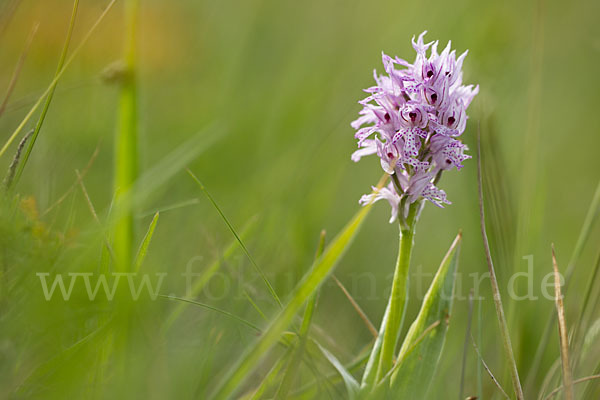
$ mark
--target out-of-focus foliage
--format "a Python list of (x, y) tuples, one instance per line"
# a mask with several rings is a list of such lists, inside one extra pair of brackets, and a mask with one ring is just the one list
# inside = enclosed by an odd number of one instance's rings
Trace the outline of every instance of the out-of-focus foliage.
[[(332, 238), (357, 211), (359, 198), (382, 173), (376, 159), (355, 164), (349, 158), (356, 144), (349, 124), (357, 115), (362, 88), (371, 85), (373, 68), (380, 69), (381, 51), (402, 57), (413, 55), (409, 39), (427, 28), (429, 40), (451, 41), (458, 50), (470, 49), (464, 65), (466, 82), (479, 82), (481, 89), (472, 106), (464, 141), (474, 150), (477, 127), (481, 129), (490, 238), (522, 380), (526, 380), (543, 327), (555, 304), (543, 298), (542, 281), (551, 270), (549, 246), (554, 241), (562, 271), (570, 255), (598, 180), (600, 138), (595, 117), (600, 100), (600, 77), (595, 73), (600, 61), (599, 1), (455, 1), (223, 0), (141, 1), (139, 79), (140, 172), (147, 171), (197, 132), (218, 133), (221, 137), (190, 164), (237, 230), (253, 217), (259, 222), (244, 242), (284, 302), (311, 263), (322, 228)], [(105, 218), (112, 201), (112, 160), (123, 30), (122, 6), (118, 3), (61, 79), (38, 141), (16, 190), (20, 200), (3, 200), (0, 210), (0, 398), (12, 393), (33, 399), (87, 395), (91, 384), (111, 383), (104, 395), (164, 398), (204, 398), (256, 337), (256, 332), (223, 314), (189, 305), (169, 330), (161, 329), (176, 304), (165, 299), (143, 300), (130, 318), (127, 343), (121, 343), (106, 302), (91, 302), (76, 290), (75, 301), (45, 300), (36, 272), (100, 272), (110, 255), (78, 185), (58, 205), (45, 213), (71, 186), (98, 146), (100, 152), (83, 180), (100, 218)], [(416, 232), (408, 320), (412, 321), (447, 246), (460, 227), (463, 232), (455, 299), (446, 344), (429, 395), (441, 399), (459, 392), (459, 367), (467, 323), (468, 293), (486, 269), (478, 223), (476, 164), (470, 159), (460, 174), (446, 174), (440, 184), (454, 204), (442, 210), (427, 204)], [(232, 239), (226, 225), (183, 170), (146, 195), (136, 211), (139, 244), (156, 210), (162, 210), (141, 270), (151, 273), (167, 273), (160, 293), (186, 296), (186, 271), (200, 273), (223, 255)], [(0, 97), (4, 93), (33, 24), (40, 25), (0, 124), (2, 144), (52, 79), (71, 13), (71, 1), (11, 0), (0, 3)], [(378, 203), (335, 273), (376, 326), (380, 322), (390, 288), (397, 247), (397, 226), (387, 224), (389, 209)], [(278, 309), (248, 259), (239, 251), (227, 257), (197, 299), (265, 328)], [(311, 331), (343, 365), (355, 360), (373, 337), (335, 282), (329, 281), (322, 287)], [(507, 389), (507, 381), (488, 281), (483, 278), (475, 293), (484, 297), (481, 352)], [(573, 295), (586, 289), (598, 247), (585, 248), (565, 297), (567, 324), (574, 323), (582, 300)], [(533, 301), (510, 302), (507, 285), (513, 271), (527, 271), (527, 255), (533, 255)], [(73, 40), (77, 44), (108, 2), (96, 0), (81, 0)], [(533, 388), (538, 389), (547, 370), (560, 355), (555, 328)], [(478, 359), (469, 347), (464, 395), (476, 393)], [(592, 374), (598, 347), (591, 347), (589, 359), (574, 371), (574, 379)], [(251, 382), (257, 383), (285, 350), (276, 347)], [(298, 389), (315, 379), (308, 367), (298, 374)], [(335, 389), (307, 388), (301, 393), (341, 395)], [(315, 365), (323, 376), (336, 375), (330, 365)], [(497, 391), (484, 376), (484, 398)], [(515, 281), (518, 294), (527, 292), (525, 278)], [(9, 167), (10, 155), (0, 159), (0, 171)], [(121, 364), (128, 364), (126, 380), (119, 379)], [(589, 243), (598, 243), (598, 227), (592, 230)], [(118, 355), (105, 363), (103, 351)], [(106, 365), (90, 374), (87, 365)]]

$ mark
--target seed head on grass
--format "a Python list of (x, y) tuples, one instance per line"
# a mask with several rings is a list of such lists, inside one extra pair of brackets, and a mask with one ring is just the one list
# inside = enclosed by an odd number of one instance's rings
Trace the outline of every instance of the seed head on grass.
[[(382, 199), (388, 200), (392, 207), (391, 222), (405, 214), (407, 206), (423, 198), (440, 207), (449, 202), (444, 191), (435, 186), (442, 172), (454, 168), (461, 170), (463, 161), (471, 157), (463, 153), (468, 148), (458, 138), (465, 130), (467, 119), (466, 111), (474, 96), (478, 93), (479, 87), (462, 85), (462, 65), (467, 52), (457, 57), (449, 42), (440, 55), (437, 50), (438, 42), (424, 43), (423, 38), (426, 32), (422, 32), (415, 43), (414, 36), (412, 43), (417, 55), (413, 65), (402, 59), (382, 54), (385, 75), (374, 74), (376, 85), (365, 90), (370, 95), (359, 102), (363, 107), (359, 118), (350, 125), (357, 130), (355, 135), (359, 149), (352, 154), (352, 160), (356, 162), (366, 155), (377, 154), (385, 172), (393, 176), (392, 182), (375, 194), (363, 196), (360, 200), (361, 204)], [(405, 67), (399, 70), (396, 66)], [(401, 202), (404, 197), (407, 201)]]

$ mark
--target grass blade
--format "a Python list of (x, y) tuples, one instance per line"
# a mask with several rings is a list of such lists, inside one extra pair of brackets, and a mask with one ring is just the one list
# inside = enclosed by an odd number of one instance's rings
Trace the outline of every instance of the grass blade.
[(505, 355), (509, 364), (513, 387), (517, 400), (523, 400), (524, 397), (513, 351), (509, 332), (503, 307), (500, 293), (491, 255), (490, 248), (486, 232), (484, 206), (482, 188), (483, 187), (482, 180), (481, 153), (480, 136), (478, 131), (478, 146), (477, 150), (478, 158), (478, 187), (481, 231), (482, 235), (488, 268), (490, 276), (490, 280), (498, 321), (499, 322)]
[[(237, 241), (234, 239), (226, 248), (221, 257), (217, 258), (203, 273), (193, 285), (190, 291), (186, 295), (186, 297), (191, 298), (196, 297), (204, 288), (209, 281), (217, 272), (224, 262), (231, 258), (237, 248)], [(167, 331), (182, 313), (187, 306), (187, 303), (180, 303), (170, 314), (166, 321), (165, 325), (163, 329)], [(243, 238), (247, 236), (255, 226), (256, 218), (251, 218), (242, 229), (240, 235)], [(252, 302), (250, 298), (248, 297), (249, 301)]]
[[(345, 369), (350, 372), (356, 371), (363, 367), (366, 363), (370, 354), (370, 345), (364, 348), (359, 354), (354, 361), (345, 366)], [(292, 398), (306, 392), (317, 385), (318, 383), (315, 379), (315, 381), (310, 382), (297, 389), (292, 393)], [(320, 377), (321, 378), (332, 384), (335, 384), (342, 381), (342, 379), (337, 371), (333, 374), (328, 374), (324, 376)]]
[[(321, 257), (314, 264), (294, 290), (289, 301), (272, 322), (261, 337), (240, 359), (233, 369), (226, 374), (219, 383), (212, 397), (219, 400), (230, 398), (245, 380), (249, 372), (253, 370), (271, 348), (278, 341), (280, 336), (291, 323), (294, 317), (311, 295), (316, 291), (338, 263), (351, 243), (372, 206), (370, 203), (360, 210), (326, 249)], [(381, 180), (381, 187), (386, 180)]]
[(325, 357), (337, 371), (343, 379), (347, 392), (348, 397), (347, 398), (351, 400), (355, 399), (358, 393), (359, 389), (359, 385), (355, 378), (351, 375), (337, 358), (326, 349), (317, 343), (318, 348)]
[(433, 330), (441, 324), (441, 320), (437, 320), (423, 330), (420, 336), (416, 338), (411, 346), (405, 351), (402, 359), (396, 361), (394, 367), (384, 378), (380, 383), (369, 391), (366, 387), (361, 388), (360, 397), (362, 399), (367, 399), (372, 400), (379, 399), (386, 400), (393, 397), (392, 390), (389, 384), (389, 378), (397, 371), (401, 361), (407, 358), (420, 344), (428, 335)]
[(247, 398), (251, 400), (259, 400), (265, 393), (268, 389), (269, 390), (274, 384), (275, 386), (277, 377), (285, 365), (288, 360), (290, 353), (293, 352), (293, 348), (290, 348), (275, 364), (268, 373), (257, 388), (253, 392), (242, 398), (242, 399)]
[(224, 137), (226, 133), (223, 129), (223, 124), (218, 125), (211, 123), (204, 127), (161, 159), (154, 162), (152, 166), (143, 172), (136, 183), (134, 190), (135, 194), (131, 196), (134, 208), (137, 208), (150, 197), (153, 191), (165, 184), (176, 174), (184, 169), (190, 163), (201, 154), (220, 139)]
[(469, 338), (472, 334), (471, 333), (471, 329), (473, 313), (473, 290), (471, 290), (468, 298), (469, 302), (468, 304), (469, 308), (468, 311), (467, 324), (464, 343), (463, 344), (463, 353), (461, 369), (461, 374), (459, 394), (459, 400), (464, 399), (464, 385), (465, 377), (467, 362), (468, 346)]
[(148, 248), (158, 221), (159, 216), (159, 212), (156, 212), (143, 239), (136, 256), (134, 264), (135, 269), (136, 273), (140, 268), (143, 263), (147, 253)]
[[(337, 396), (329, 396), (329, 398), (354, 398), (359, 390), (359, 386), (357, 381), (352, 375), (351, 370), (355, 370), (360, 367), (360, 362), (351, 362), (348, 366), (344, 366), (328, 349), (315, 339), (311, 338), (306, 341), (306, 352), (304, 361), (311, 371), (316, 379), (315, 383), (321, 386), (326, 391), (336, 392)], [(326, 374), (317, 367), (322, 365), (333, 368), (333, 374)], [(343, 383), (346, 387), (345, 392), (339, 387), (338, 383)], [(276, 399), (287, 399), (293, 396), (277, 396)], [(313, 394), (312, 398), (319, 397)], [(299, 392), (303, 391), (302, 387)]]
[(476, 353), (480, 361), (487, 373), (488, 374), (495, 385), (506, 399), (510, 400), (510, 398), (502, 387), (498, 380), (497, 380), (484, 360), (481, 355), (477, 345), (475, 342), (473, 338), (472, 339), (473, 345)]
[(236, 315), (224, 310), (214, 307), (210, 305), (193, 300), (169, 295), (160, 295), (158, 296), (166, 299), (175, 300), (187, 303), (205, 308), (219, 313), (225, 315), (242, 323), (260, 333), (261, 329), (255, 325), (248, 321)]
[(13, 17), (15, 13), (20, 5), (22, 0), (6, 0), (0, 3), (0, 38), (3, 36)]
[(573, 400), (574, 396), (573, 385), (570, 365), (569, 362), (569, 344), (568, 333), (566, 327), (565, 313), (562, 294), (561, 293), (561, 277), (558, 269), (554, 246), (552, 244), (552, 259), (554, 274), (555, 298), (557, 311), (560, 342), (560, 349), (563, 374), (563, 383), (566, 400)]
[[(574, 249), (565, 274), (565, 286), (567, 285), (573, 273), (585, 246), (590, 236), (592, 229), (600, 215), (600, 181), (596, 188), (592, 201), (588, 210)], [(566, 286), (564, 291), (568, 290)]]
[(24, 62), (26, 58), (34, 38), (39, 26), (39, 23), (36, 23), (33, 27), (26, 42), (24, 49), (21, 54), (17, 63), (14, 71), (8, 86), (6, 93), (2, 102), (0, 105), (0, 116), (2, 116), (18, 80), (18, 78), (23, 67)]
[[(102, 325), (98, 327), (68, 347), (60, 350), (56, 355), (37, 366), (25, 378), (14, 394), (19, 397), (30, 397), (31, 393), (27, 393), (31, 388), (39, 385), (44, 381), (43, 385), (47, 385), (45, 378), (55, 373), (59, 370), (68, 368), (74, 360), (82, 362), (88, 362), (87, 356), (83, 355), (85, 347), (90, 347), (106, 338), (107, 334), (110, 330), (113, 320), (109, 319)], [(88, 351), (95, 351), (94, 348)]]
[(246, 255), (258, 273), (261, 277), (268, 289), (271, 295), (275, 300), (280, 307), (282, 306), (281, 301), (271, 284), (262, 270), (258, 265), (250, 254), (246, 247), (234, 228), (210, 194), (205, 187), (197, 177), (188, 169), (187, 172), (198, 185), (203, 192), (215, 208), (230, 230)]
[(332, 275), (332, 278), (338, 286), (342, 291), (362, 320), (374, 338), (378, 338), (378, 334), (377, 330), (366, 314), (357, 302), (348, 291), (335, 275)]
[(60, 196), (58, 200), (53, 203), (41, 213), (41, 217), (43, 217), (62, 203), (69, 195), (79, 184), (80, 180), (84, 178), (87, 174), (92, 166), (95, 160), (99, 153), (100, 148), (101, 147), (97, 146), (91, 157), (86, 165), (81, 172), (80, 175), (64, 194)]
[(111, 202), (112, 211), (109, 214), (110, 218), (107, 221), (107, 228), (113, 228), (115, 223), (124, 215), (128, 209), (140, 209), (145, 201), (146, 203), (155, 190), (169, 181), (174, 175), (180, 171), (197, 156), (205, 151), (221, 137), (223, 132), (210, 125), (201, 130), (188, 140), (180, 145), (174, 150), (143, 172), (135, 183), (135, 185), (125, 192), (120, 193), (119, 199), (114, 201), (114, 206)]
[[(22, 161), (17, 170), (12, 184), (17, 184), (27, 163), (32, 150), (34, 146), (44, 121), (58, 83), (58, 79), (52, 86), (47, 96), (41, 113), (34, 129), (32, 137), (24, 154)], [(75, 0), (73, 5), (72, 14), (70, 20), (66, 38), (63, 47), (59, 60), (55, 74), (55, 79), (61, 71), (64, 65), (70, 44), (75, 23), (78, 8), (79, 0)]]
[(390, 309), (390, 300), (384, 313), (379, 331), (364, 371), (361, 383), (361, 391), (367, 392), (370, 391), (375, 382), (377, 369), (379, 362), (384, 334), (387, 327)]
[(77, 170), (75, 170), (77, 177), (77, 182), (78, 182), (88, 206), (88, 208), (94, 220), (100, 229), (104, 242), (106, 249), (111, 257), (112, 261), (116, 263), (116, 257), (105, 231), (104, 231), (102, 223), (99, 218), (96, 211), (92, 201), (87, 190), (83, 181), (83, 177), (81, 173)]
[[(309, 300), (305, 308), (303, 319), (300, 329), (300, 333), (301, 337), (307, 337), (308, 335), (314, 312), (318, 298), (318, 292), (316, 292)], [(324, 229), (320, 234), (319, 242), (315, 253), (314, 262), (317, 262), (322, 255), (325, 248), (326, 233)]]
[(584, 300), (577, 319), (578, 322), (572, 335), (572, 340), (575, 345), (575, 351), (573, 363), (573, 366), (577, 365), (577, 360), (581, 357), (582, 353), (581, 348), (584, 343), (584, 334), (588, 327), (590, 320), (585, 318), (591, 305), (598, 304), (598, 300), (597, 298), (591, 301), (593, 289), (597, 286), (596, 282), (600, 268), (600, 254), (598, 254), (590, 279), (588, 281), (584, 296)]
[[(570, 259), (565, 276), (565, 286), (564, 290), (567, 294), (570, 278), (573, 273), (585, 246), (590, 236), (591, 231), (597, 220), (600, 213), (600, 181), (599, 181), (590, 205), (587, 212), (573, 252)], [(527, 378), (526, 387), (532, 387), (537, 376), (545, 351), (547, 347), (555, 320), (556, 315), (553, 311), (549, 316), (534, 357), (530, 371)]]
[(136, 218), (144, 218), (148, 216), (153, 215), (157, 212), (164, 212), (171, 211), (190, 206), (199, 204), (199, 198), (193, 198), (187, 200), (181, 201), (171, 204), (157, 208), (144, 212), (140, 213)]
[(546, 374), (538, 391), (538, 400), (542, 400), (544, 398), (547, 391), (552, 384), (556, 381), (560, 380), (560, 377), (558, 375), (562, 365), (561, 361), (561, 357), (559, 355), (554, 361), (551, 365)]
[[(299, 342), (297, 348), (295, 350), (282, 379), (277, 393), (276, 398), (280, 398), (285, 399), (290, 391), (295, 379), (305, 348), (312, 319), (316, 305), (318, 294), (316, 291), (311, 297), (307, 303), (299, 333)], [(316, 262), (321, 256), (323, 252), (325, 244), (325, 231), (321, 231), (320, 237), (314, 261)]]
[(243, 292), (244, 296), (248, 301), (252, 307), (253, 307), (262, 318), (264, 320), (268, 322), (268, 319), (265, 314), (260, 308), (250, 295), (247, 290), (244, 289)]
[[(482, 336), (483, 327), (482, 329), (483, 322), (482, 309), (482, 299), (478, 299), (478, 314), (477, 337), (477, 343), (483, 343)], [(482, 364), (477, 362), (477, 396), (481, 397), (483, 392), (483, 377)], [(474, 340), (474, 345), (477, 346), (477, 345)]]
[[(594, 375), (582, 378), (577, 379), (573, 381), (573, 384), (577, 384), (592, 381), (590, 380), (600, 379), (600, 374), (598, 375)], [(559, 386), (561, 387), (556, 388), (545, 397), (545, 400), (549, 400), (554, 396), (564, 389), (564, 386)]]
[(44, 99), (52, 92), (66, 70), (66, 69), (72, 62), (76, 56), (90, 38), (101, 22), (112, 8), (116, 1), (117, 0), (111, 0), (104, 10), (86, 34), (80, 43), (76, 48), (71, 55), (65, 62), (63, 66), (46, 89), (34, 104), (30, 110), (0, 150), (0, 158), (5, 152), (19, 134), (41, 104)]
[(397, 363), (391, 375), (391, 381), (392, 393), (399, 398), (424, 398), (431, 382), (442, 352), (449, 321), (449, 316), (454, 297), (454, 286), (462, 236), (459, 232), (443, 260), (424, 298), (420, 311), (409, 329), (400, 349)]

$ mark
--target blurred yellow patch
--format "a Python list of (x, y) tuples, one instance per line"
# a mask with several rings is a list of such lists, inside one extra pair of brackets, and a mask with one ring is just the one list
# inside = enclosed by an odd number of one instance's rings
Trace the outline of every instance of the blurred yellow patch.
[[(56, 58), (64, 45), (65, 35), (72, 9), (72, 1), (62, 2), (36, 1), (29, 7), (22, 7), (12, 18), (3, 48), (4, 58), (16, 61), (22, 51), (24, 38), (28, 35), (34, 23), (40, 22), (38, 33), (33, 43), (26, 69), (30, 67), (40, 74), (44, 74), (47, 66), (51, 71), (55, 66)], [(145, 72), (154, 73), (162, 73), (166, 70), (176, 70), (185, 59), (185, 49), (189, 47), (190, 36), (184, 29), (186, 17), (182, 10), (167, 3), (144, 3), (138, 31), (140, 60)], [(109, 60), (114, 60), (122, 55), (122, 45), (124, 32), (122, 7), (117, 6), (113, 8), (82, 50), (75, 63), (80, 67), (98, 69)], [(104, 2), (81, 2), (77, 13), (72, 48), (78, 45), (81, 40), (103, 11)], [(9, 74), (13, 66), (10, 62), (6, 67)]]
[(20, 208), (24, 214), (32, 224), (31, 229), (33, 236), (39, 239), (43, 239), (47, 238), (49, 232), (46, 226), (39, 218), (39, 212), (36, 200), (33, 196), (29, 196), (22, 199), (19, 204)]

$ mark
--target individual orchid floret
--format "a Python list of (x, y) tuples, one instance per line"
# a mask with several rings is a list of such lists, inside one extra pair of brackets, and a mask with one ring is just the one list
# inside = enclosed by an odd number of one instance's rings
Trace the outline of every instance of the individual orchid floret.
[(432, 153), (432, 159), (437, 170), (447, 170), (455, 167), (459, 170), (463, 167), (462, 162), (467, 159), (471, 158), (471, 156), (464, 154), (464, 150), (468, 150), (468, 147), (458, 140), (442, 135), (436, 135), (431, 138), (430, 146)]
[(351, 124), (355, 130), (359, 149), (352, 154), (352, 160), (356, 162), (366, 155), (377, 154), (383, 170), (392, 176), (393, 183), (371, 195), (362, 196), (361, 203), (386, 198), (392, 206), (392, 220), (406, 212), (402, 207), (424, 199), (440, 207), (450, 203), (446, 198), (445, 192), (436, 186), (443, 172), (455, 168), (459, 170), (470, 156), (464, 154), (468, 148), (457, 138), (465, 131), (468, 117), (466, 111), (474, 97), (478, 92), (479, 86), (463, 85), (462, 67), (467, 51), (458, 56), (449, 43), (439, 54), (437, 42), (424, 42), (425, 31), (411, 42), (417, 56), (412, 64), (402, 59), (381, 54), (385, 75), (374, 74), (376, 85), (364, 90), (369, 96), (359, 102), (363, 108), (358, 119)]
[(392, 208), (391, 217), (389, 221), (391, 223), (397, 219), (398, 215), (399, 205), (401, 198), (397, 193), (394, 188), (392, 182), (385, 187), (378, 189), (376, 187), (372, 187), (373, 193), (364, 195), (360, 198), (359, 203), (365, 205), (373, 203), (383, 199), (387, 200)]

